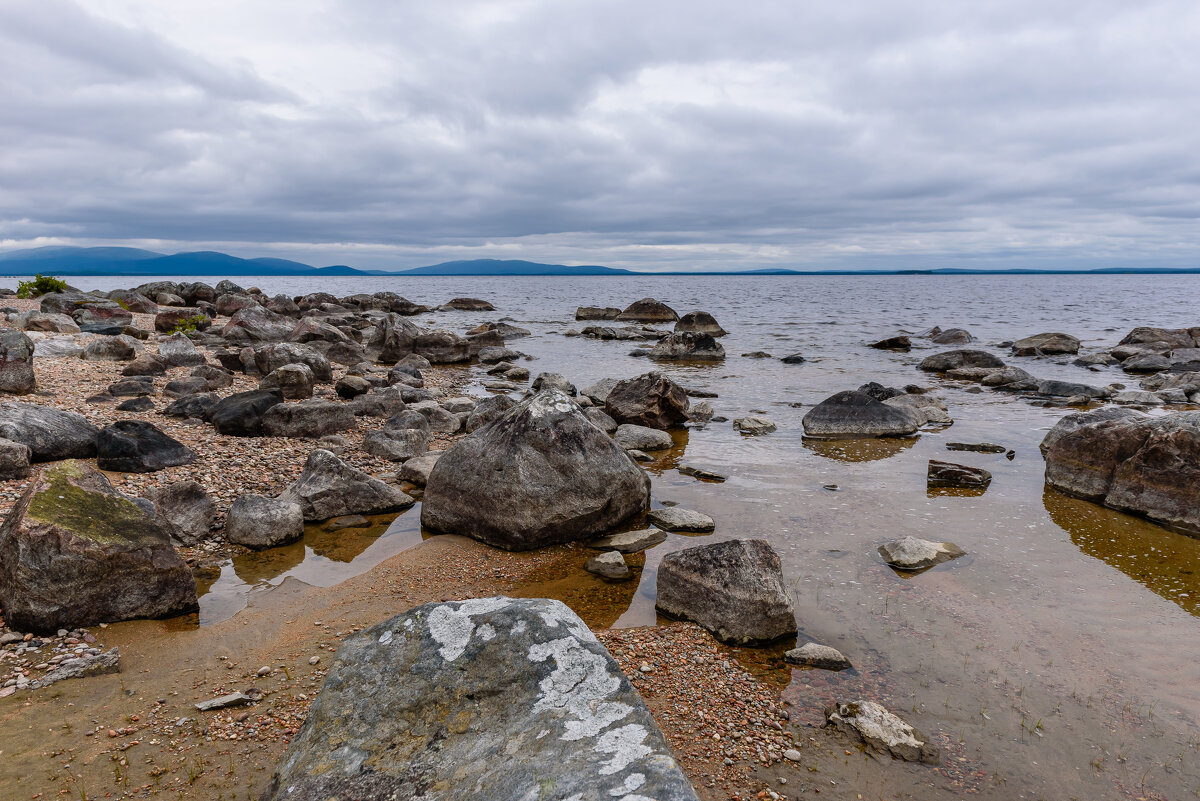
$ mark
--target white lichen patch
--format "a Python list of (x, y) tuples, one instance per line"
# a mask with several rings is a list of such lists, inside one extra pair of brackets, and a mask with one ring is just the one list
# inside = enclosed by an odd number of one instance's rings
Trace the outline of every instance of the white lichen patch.
[(646, 779), (644, 774), (640, 773), (631, 773), (625, 779), (622, 786), (610, 790), (609, 794), (615, 797), (626, 796), (639, 788), (644, 784)]
[(393, 632), (390, 630), (386, 630), (378, 639), (378, 643), (381, 645), (388, 645), (392, 641), (393, 637)]
[(495, 612), (510, 605), (511, 599), (500, 597), (464, 600), (456, 606), (447, 604), (435, 607), (429, 614), (427, 627), (431, 637), (440, 645), (439, 654), (447, 661), (456, 661), (465, 651), (475, 629), (471, 616)]
[(569, 714), (562, 739), (572, 741), (596, 736), (610, 725), (625, 718), (634, 708), (622, 702), (604, 700), (613, 695), (620, 687), (620, 678), (610, 671), (607, 657), (588, 650), (574, 638), (562, 638), (530, 646), (528, 657), (532, 662), (542, 662), (549, 658), (555, 659), (555, 669), (539, 683), (540, 695), (533, 707), (534, 711), (563, 710)]
[(612, 755), (602, 766), (598, 772), (602, 775), (609, 775), (621, 771), (631, 763), (649, 756), (652, 752), (651, 748), (643, 743), (650, 733), (641, 724), (629, 724), (604, 733), (597, 741), (595, 747), (598, 752)]
[(489, 641), (496, 636), (496, 631), (494, 627), (486, 623), (478, 626), (478, 636), (485, 641)]

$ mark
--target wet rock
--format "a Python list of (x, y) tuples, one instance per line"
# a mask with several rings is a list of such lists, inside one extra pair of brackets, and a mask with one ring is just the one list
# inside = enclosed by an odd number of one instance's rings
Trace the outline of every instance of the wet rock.
[(1164, 403), (1163, 399), (1155, 393), (1141, 390), (1123, 390), (1113, 394), (1110, 400), (1114, 403), (1128, 405), (1160, 406)]
[(480, 299), (459, 297), (451, 300), (444, 304), (444, 308), (462, 311), (494, 311), (495, 307), (489, 302)]
[(26, 478), (30, 473), (30, 465), (31, 451), (29, 447), (21, 443), (6, 439), (0, 438), (0, 481), (8, 481)]
[(590, 399), (594, 403), (602, 407), (606, 402), (609, 395), (612, 391), (620, 382), (617, 378), (605, 378), (581, 390), (579, 394)]
[(667, 531), (661, 528), (648, 528), (622, 532), (594, 539), (588, 543), (589, 547), (602, 550), (610, 550), (628, 554), (643, 551), (662, 543), (667, 539)]
[(167, 435), (151, 423), (135, 420), (122, 420), (114, 423), (101, 430), (96, 439), (97, 465), (100, 470), (144, 473), (192, 463), (197, 455), (189, 448)]
[(644, 298), (631, 304), (615, 318), (620, 321), (647, 322), (655, 323), (672, 322), (679, 320), (679, 316), (675, 311), (665, 304), (652, 298)]
[(1046, 355), (1069, 354), (1077, 354), (1081, 343), (1076, 337), (1063, 333), (1043, 333), (1016, 340), (1011, 346), (1014, 352), (1018, 352), (1031, 349), (1035, 349)]
[(724, 348), (710, 334), (696, 333), (674, 333), (661, 338), (650, 350), (649, 355), (651, 359), (666, 360), (695, 360), (704, 361), (721, 360), (725, 358)]
[(908, 536), (879, 545), (878, 551), (886, 563), (895, 568), (912, 571), (922, 570), (965, 555), (965, 551), (952, 543), (931, 541)]
[(82, 357), (85, 361), (131, 361), (136, 358), (142, 347), (136, 339), (123, 335), (115, 336), (99, 336), (92, 340), (84, 349)]
[(1071, 382), (1052, 380), (1043, 380), (1038, 382), (1036, 390), (1039, 395), (1050, 397), (1072, 397), (1081, 396), (1085, 398), (1102, 398), (1108, 394), (1105, 390), (1088, 385)]
[(756, 415), (752, 415), (740, 418), (735, 418), (732, 424), (734, 429), (745, 435), (760, 435), (770, 433), (776, 431), (777, 427), (775, 423), (767, 417)]
[(33, 364), (34, 358), (34, 344), (27, 336), (18, 330), (7, 328), (0, 328), (0, 393), (16, 395), (23, 395), (31, 393), (37, 388)]
[(710, 469), (694, 465), (683, 464), (676, 468), (680, 474), (689, 476), (706, 481), (723, 482), (728, 479), (726, 476)]
[(301, 538), (304, 527), (304, 515), (299, 504), (289, 500), (269, 498), (250, 494), (243, 494), (234, 501), (227, 513), (225, 525), (225, 537), (231, 543), (255, 549), (263, 549), (293, 542)]
[(9, 627), (39, 633), (143, 617), (162, 617), (194, 611), (197, 607), (195, 583), (190, 570), (170, 545), (171, 524), (153, 517), (127, 497), (115, 491), (104, 476), (83, 462), (66, 461), (38, 472), (0, 528), (0, 601)]
[(1121, 365), (1122, 370), (1129, 373), (1154, 373), (1164, 371), (1171, 367), (1172, 362), (1168, 357), (1158, 354), (1146, 354), (1128, 358)]
[(266, 413), (273, 407), (283, 402), (282, 393), (276, 390), (253, 390), (248, 392), (236, 393), (221, 400), (214, 406), (209, 414), (209, 419), (219, 433), (230, 436), (261, 436), (265, 434), (263, 420)]
[(311, 398), (313, 394), (315, 380), (311, 369), (306, 364), (286, 364), (277, 368), (262, 378), (259, 384), (259, 390), (277, 390), (285, 400), (297, 400)]
[(649, 510), (647, 514), (647, 521), (661, 529), (672, 532), (706, 533), (715, 530), (715, 524), (712, 518), (702, 513), (675, 506)]
[(903, 394), (888, 399), (882, 402), (889, 406), (910, 412), (918, 418), (920, 425), (930, 424), (947, 425), (952, 424), (953, 420), (948, 411), (945, 402), (933, 396), (920, 394)]
[(280, 499), (298, 503), (301, 507), (304, 519), (308, 521), (319, 521), (350, 514), (381, 514), (405, 509), (413, 505), (414, 500), (403, 492), (347, 464), (328, 451), (317, 449), (311, 453), (299, 478), (280, 495)]
[(345, 405), (321, 399), (312, 399), (293, 403), (282, 403), (271, 406), (262, 416), (262, 428), (269, 436), (314, 439), (331, 434), (356, 428), (357, 420), (351, 409)]
[(623, 579), (631, 577), (631, 572), (622, 554), (614, 550), (610, 550), (589, 559), (585, 563), (584, 568), (589, 572), (607, 579)]
[(443, 452), (437, 451), (417, 456), (404, 462), (397, 474), (398, 478), (419, 487), (425, 487), (428, 481), (429, 476)]
[(979, 379), (982, 386), (995, 387), (1005, 387), (1024, 382), (1037, 382), (1032, 375), (1020, 368), (1014, 367), (1006, 367), (992, 370)]
[(944, 372), (965, 367), (1002, 368), (1007, 365), (999, 358), (989, 352), (978, 350), (965, 349), (948, 351), (929, 356), (920, 363), (919, 369), (931, 372)]
[(730, 644), (753, 644), (769, 642), (797, 632), (791, 598), (786, 589), (778, 556), (768, 543), (762, 540), (737, 539), (673, 552), (664, 557), (658, 570), (656, 608), (669, 616), (695, 622), (707, 629), (723, 642)]
[(538, 375), (531, 384), (531, 389), (535, 392), (539, 392), (545, 390), (556, 390), (573, 397), (578, 394), (575, 386), (561, 374), (543, 372)]
[(987, 470), (931, 459), (928, 464), (927, 477), (927, 484), (931, 487), (946, 487), (976, 489), (986, 489), (990, 484), (992, 476)]
[(160, 339), (158, 345), (158, 357), (170, 367), (203, 365), (207, 362), (205, 356), (197, 350), (193, 342), (184, 333), (177, 333)]
[(95, 439), (100, 430), (80, 414), (23, 402), (0, 402), (0, 437), (23, 444), (30, 449), (30, 459), (33, 463), (68, 459), (90, 458), (96, 455)]
[(940, 751), (929, 743), (929, 738), (874, 701), (861, 700), (856, 702), (836, 703), (825, 710), (827, 724), (861, 741), (872, 751), (906, 761), (936, 764), (940, 763)]
[(871, 437), (902, 436), (915, 433), (921, 424), (921, 418), (911, 410), (890, 406), (864, 393), (856, 391), (839, 392), (825, 400), (806, 413), (802, 421), (806, 435), (816, 437)]
[(518, 352), (504, 347), (489, 346), (483, 348), (478, 352), (477, 357), (480, 362), (484, 364), (493, 364), (505, 361), (514, 361), (522, 355)]
[(363, 439), (363, 450), (369, 454), (388, 460), (403, 462), (423, 454), (429, 449), (428, 433), (418, 429), (397, 429), (385, 428), (378, 431), (368, 432)]
[(851, 668), (852, 664), (841, 652), (834, 648), (813, 642), (809, 642), (800, 647), (789, 650), (784, 655), (785, 662), (824, 670), (839, 671)]
[(651, 372), (638, 377), (618, 382), (611, 390), (605, 400), (605, 412), (620, 424), (633, 424), (662, 429), (683, 426), (687, 421), (690, 402), (684, 389), (660, 372)]
[(728, 332), (721, 327), (710, 313), (702, 311), (694, 311), (686, 314), (677, 321), (674, 327), (675, 333), (690, 333), (705, 334), (715, 337), (725, 336)]
[(911, 349), (911, 341), (908, 335), (896, 335), (869, 344), (869, 347), (877, 349), (907, 351)]
[(615, 320), (621, 313), (620, 309), (612, 307), (592, 307), (582, 306), (577, 308), (575, 315), (575, 320)]
[(590, 423), (567, 395), (551, 389), (522, 402), (496, 421), (459, 441), (439, 460), (428, 481), (422, 511), (422, 524), (432, 530), (465, 535), (510, 550), (525, 550), (550, 544), (585, 539), (615, 527), (647, 507), (650, 481), (617, 444)]
[(936, 344), (949, 345), (968, 344), (976, 339), (966, 330), (959, 328), (952, 328), (940, 331), (930, 336), (931, 341)]
[(335, 797), (343, 799), (421, 798), (436, 801), (471, 797), (510, 801), (548, 796), (581, 801), (651, 798), (663, 801), (695, 801), (695, 796), (643, 702), (609, 654), (574, 613), (560, 602), (542, 599), (484, 598), (418, 607), (345, 639), (306, 720), (263, 795), (263, 801), (323, 801)]
[(945, 444), (948, 451), (965, 451), (983, 453), (1002, 454), (1008, 450), (1005, 446), (992, 443), (971, 443), (949, 442)]
[(672, 438), (667, 432), (657, 429), (631, 424), (624, 424), (617, 427), (613, 438), (618, 445), (627, 450), (640, 450), (647, 451), (669, 449), (672, 445)]
[(169, 521), (174, 526), (173, 537), (185, 546), (193, 547), (209, 537), (217, 517), (217, 505), (199, 483), (191, 480), (176, 482), (159, 487), (152, 487), (146, 490), (145, 497), (154, 504), (157, 515)]

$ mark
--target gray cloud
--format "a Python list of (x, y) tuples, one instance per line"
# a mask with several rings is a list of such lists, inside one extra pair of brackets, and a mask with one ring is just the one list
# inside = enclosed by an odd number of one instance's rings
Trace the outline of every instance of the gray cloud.
[(451, 258), (492, 256), (653, 267), (862, 266), (1194, 264), (1200, 237), (1200, 56), (1200, 9), (1188, 2), (843, 3), (609, 2), (326, 3), (312, 0), (244, 5), (233, 1), (17, 0), (0, 6), (0, 235), (10, 248), (44, 242), (137, 243), (169, 249), (218, 247), (243, 255), (282, 255), (317, 263), (404, 266)]

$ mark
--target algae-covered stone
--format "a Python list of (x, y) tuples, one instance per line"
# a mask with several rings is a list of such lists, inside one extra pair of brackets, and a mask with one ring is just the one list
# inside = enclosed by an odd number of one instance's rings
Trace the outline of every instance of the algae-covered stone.
[(646, 707), (610, 655), (573, 611), (557, 600), (494, 597), (419, 606), (344, 640), (322, 689), (262, 798), (266, 801), (327, 801), (331, 799), (420, 799), (432, 801), (469, 798), (509, 801), (536, 799), (695, 801), (696, 796)]
[(104, 476), (83, 462), (67, 461), (39, 471), (0, 528), (0, 602), (8, 625), (22, 631), (45, 632), (137, 618), (162, 617), (194, 611), (197, 607), (196, 587), (190, 570), (171, 546), (171, 523), (148, 513), (131, 499), (115, 491)]

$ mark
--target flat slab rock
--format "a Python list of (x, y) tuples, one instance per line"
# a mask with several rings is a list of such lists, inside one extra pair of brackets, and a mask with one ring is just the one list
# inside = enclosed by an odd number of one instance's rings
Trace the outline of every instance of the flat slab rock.
[(825, 710), (827, 724), (851, 736), (861, 740), (870, 750), (902, 760), (935, 764), (940, 763), (940, 752), (937, 747), (930, 745), (926, 736), (878, 703), (862, 700), (854, 702), (843, 702), (832, 705)]
[(893, 567), (905, 570), (922, 570), (947, 561), (963, 556), (966, 552), (952, 543), (931, 541), (909, 536), (880, 545), (878, 551), (886, 563)]
[(990, 472), (981, 468), (977, 468), (931, 459), (928, 464), (927, 477), (927, 484), (931, 487), (946, 487), (980, 489), (986, 489), (990, 484), (992, 477)]
[(330, 798), (420, 798), (424, 801), (473, 798), (514, 801), (530, 798), (569, 798), (584, 801), (634, 800), (693, 801), (697, 798), (647, 709), (616, 663), (579, 617), (558, 600), (493, 597), (419, 606), (344, 640), (320, 693), (262, 797), (265, 801), (325, 801)]
[(811, 642), (787, 651), (784, 655), (785, 662), (815, 668), (835, 671), (839, 671), (851, 668), (853, 664), (836, 648)]
[(622, 553), (633, 553), (648, 549), (663, 542), (667, 539), (667, 532), (660, 528), (648, 528), (623, 532), (598, 538), (588, 543), (589, 547), (604, 550), (610, 550)]
[(667, 507), (659, 509), (650, 510), (647, 514), (647, 520), (654, 525), (666, 531), (704, 533), (715, 530), (715, 524), (712, 518), (700, 512), (679, 507)]

